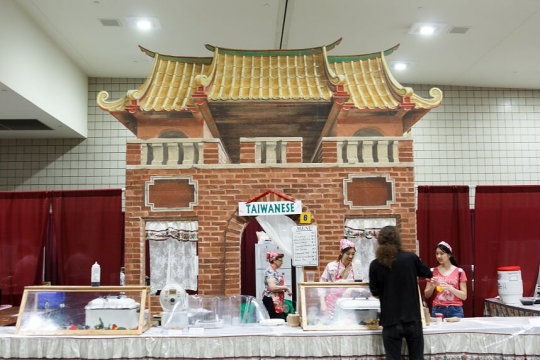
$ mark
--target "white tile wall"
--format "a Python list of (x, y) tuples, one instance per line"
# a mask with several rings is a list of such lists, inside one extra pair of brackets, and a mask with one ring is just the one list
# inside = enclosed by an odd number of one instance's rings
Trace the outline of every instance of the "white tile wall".
[[(540, 134), (540, 91), (526, 90), (513, 90), (439, 86), (444, 93), (443, 104), (438, 108), (430, 112), (413, 127), (415, 164), (415, 185), (471, 185), (471, 204), (473, 205), (474, 185), (513, 185), (540, 184), (540, 157), (538, 153), (540, 143), (537, 139)], [(422, 85), (412, 85), (415, 92), (424, 97), (429, 97), (428, 90), (434, 86)]]
[(136, 137), (113, 117), (99, 108), (96, 103), (96, 98), (99, 91), (104, 90), (109, 92), (109, 100), (115, 100), (125, 95), (128, 90), (137, 88), (145, 79), (115, 79), (89, 78), (88, 135), (88, 139), (4, 139), (0, 141), (0, 191), (25, 190), (61, 190), (107, 188), (125, 188), (125, 166), (126, 140)]
[[(429, 113), (413, 127), (416, 185), (434, 185), (451, 184), (471, 186), (471, 202), (475, 185), (540, 184), (540, 140), (540, 91), (530, 90), (487, 89), (483, 88), (439, 86), (444, 94), (443, 105)], [(97, 93), (102, 90), (108, 91), (113, 101), (125, 95), (128, 90), (137, 88), (145, 79), (90, 78), (89, 82), (88, 135), (87, 140), (73, 139), (9, 139), (0, 141), (0, 191), (111, 188), (125, 188), (125, 140), (136, 138), (121, 123), (97, 107), (96, 102)], [(419, 96), (428, 97), (431, 85), (410, 85)]]

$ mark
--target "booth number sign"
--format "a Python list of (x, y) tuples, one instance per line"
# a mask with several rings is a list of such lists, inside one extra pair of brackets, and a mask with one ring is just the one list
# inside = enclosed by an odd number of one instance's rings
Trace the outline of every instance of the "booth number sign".
[(312, 220), (312, 216), (311, 212), (302, 212), (299, 221), (299, 223), (304, 224), (311, 224)]

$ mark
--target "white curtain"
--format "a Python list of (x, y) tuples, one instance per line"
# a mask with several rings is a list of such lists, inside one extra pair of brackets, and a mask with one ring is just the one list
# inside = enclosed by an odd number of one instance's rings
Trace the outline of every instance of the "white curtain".
[(396, 218), (378, 218), (368, 219), (352, 218), (345, 221), (345, 237), (356, 244), (356, 254), (354, 262), (360, 261), (360, 266), (362, 270), (362, 274), (354, 274), (362, 276), (364, 282), (369, 282), (369, 266), (371, 261), (375, 259), (375, 251), (378, 245), (377, 242), (377, 237), (380, 229), (386, 226), (391, 225), (396, 226)]
[(166, 284), (175, 283), (180, 285), (186, 289), (193, 290), (197, 290), (198, 261), (196, 244), (198, 239), (198, 221), (148, 221), (146, 224), (146, 237), (149, 246), (150, 254), (151, 293), (154, 294), (159, 290), (163, 288)]
[(298, 225), (286, 215), (258, 215), (256, 218), (259, 223), (271, 240), (287, 255), (292, 258), (292, 227)]

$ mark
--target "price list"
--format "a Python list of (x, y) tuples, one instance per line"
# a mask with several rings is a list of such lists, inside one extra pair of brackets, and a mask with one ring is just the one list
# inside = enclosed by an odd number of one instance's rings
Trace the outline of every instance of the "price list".
[(318, 245), (317, 226), (310, 225), (308, 226), (295, 226), (292, 228), (293, 256), (292, 262), (293, 266), (318, 266)]

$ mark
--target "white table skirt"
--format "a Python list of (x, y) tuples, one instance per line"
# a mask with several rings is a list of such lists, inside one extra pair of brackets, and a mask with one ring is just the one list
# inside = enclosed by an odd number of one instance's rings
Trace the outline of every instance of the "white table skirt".
[[(108, 336), (26, 336), (14, 334), (14, 327), (0, 327), (0, 358), (53, 359), (129, 359), (140, 358), (187, 359), (261, 359), (272, 358), (295, 359), (385, 359), (380, 330), (350, 331), (308, 331), (283, 325), (279, 326), (251, 326), (206, 330), (200, 334), (192, 334), (177, 330), (166, 330), (155, 327), (140, 335)], [(491, 317), (487, 318), (468, 318), (456, 323), (433, 324), (424, 329), (425, 347), (425, 359), (486, 359), (540, 359), (540, 317), (527, 317), (503, 318)]]

